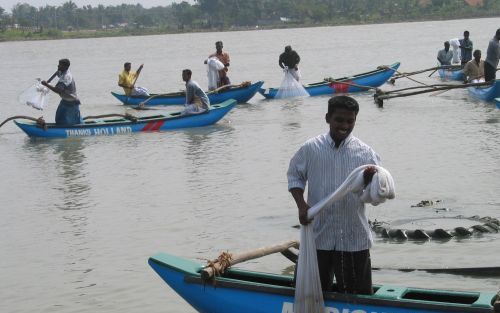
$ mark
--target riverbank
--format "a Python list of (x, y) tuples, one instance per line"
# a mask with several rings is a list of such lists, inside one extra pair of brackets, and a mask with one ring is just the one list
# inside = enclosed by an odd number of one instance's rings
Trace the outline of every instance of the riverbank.
[[(0, 42), (15, 41), (55, 40), (60, 39), (71, 39), (94, 38), (137, 36), (191, 33), (199, 33), (219, 31), (220, 32), (234, 31), (257, 30), (321, 27), (340, 26), (369, 25), (393, 23), (402, 23), (456, 20), (443, 17), (439, 19), (422, 19), (379, 21), (367, 21), (363, 22), (355, 21), (340, 21), (337, 23), (287, 23), (238, 27), (233, 26), (229, 28), (215, 29), (204, 29), (181, 27), (176, 28), (168, 27), (121, 28), (95, 29), (66, 30), (64, 31), (56, 29), (29, 30), (23, 29), (8, 29), (0, 33)], [(483, 18), (493, 18), (499, 16), (473, 16), (464, 18), (461, 20)]]

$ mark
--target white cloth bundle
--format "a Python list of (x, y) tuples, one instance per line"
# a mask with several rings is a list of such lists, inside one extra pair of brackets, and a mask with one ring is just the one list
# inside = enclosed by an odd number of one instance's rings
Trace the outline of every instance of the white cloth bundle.
[(461, 58), (459, 47), (460, 46), (460, 42), (458, 38), (454, 38), (449, 40), (450, 45), (452, 48), (453, 56), (452, 63), (459, 63)]
[(280, 87), (275, 97), (276, 98), (283, 98), (298, 97), (309, 96), (309, 94), (301, 84), (294, 78), (294, 74), (299, 74), (295, 72), (293, 74), (286, 66), (284, 70), (285, 74)]
[(41, 84), (41, 79), (36, 79), (35, 83), (30, 87), (20, 94), (18, 100), (19, 98), (20, 103), (27, 105), (39, 110), (43, 110), (43, 109), (48, 102), (50, 93), (49, 89)]
[[(311, 219), (323, 209), (335, 201), (339, 200), (348, 193), (352, 192), (359, 195), (362, 201), (373, 205), (377, 205), (383, 202), (387, 199), (393, 199), (395, 196), (395, 188), (393, 179), (390, 173), (382, 167), (375, 165), (364, 165), (355, 169), (335, 191), (327, 197), (316, 204), (308, 210), (308, 218)], [(324, 305), (317, 261), (317, 256), (312, 223), (305, 226), (301, 224), (301, 235), (299, 259), (298, 258), (294, 308), (294, 313), (319, 313), (324, 312)], [(365, 188), (364, 183), (364, 170), (369, 167), (374, 167), (376, 170), (371, 182)]]
[(225, 68), (224, 64), (216, 57), (212, 57), (208, 59), (207, 60), (207, 68), (208, 84), (208, 88), (209, 90), (213, 90), (217, 88), (219, 86), (217, 86), (219, 79), (219, 71)]

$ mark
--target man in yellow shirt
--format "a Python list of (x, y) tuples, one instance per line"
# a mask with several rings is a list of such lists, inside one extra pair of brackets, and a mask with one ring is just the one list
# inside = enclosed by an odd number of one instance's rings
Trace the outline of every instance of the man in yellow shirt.
[(477, 82), (484, 81), (484, 62), (481, 58), (481, 51), (479, 50), (475, 50), (473, 54), (474, 58), (468, 62), (466, 64), (463, 69), (463, 71), (465, 78), (465, 83), (470, 82)]
[(118, 86), (123, 87), (124, 91), (127, 96), (150, 96), (146, 88), (135, 86), (135, 83), (143, 67), (143, 64), (141, 64), (136, 72), (131, 72), (131, 63), (127, 61), (124, 65), (124, 70), (119, 75)]

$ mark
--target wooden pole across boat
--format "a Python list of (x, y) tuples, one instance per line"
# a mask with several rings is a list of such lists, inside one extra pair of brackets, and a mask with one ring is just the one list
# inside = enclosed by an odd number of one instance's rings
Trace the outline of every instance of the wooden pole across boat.
[(293, 240), (272, 246), (264, 247), (258, 249), (237, 254), (232, 254), (227, 252), (223, 252), (217, 259), (212, 261), (208, 261), (208, 265), (201, 271), (201, 276), (203, 280), (208, 280), (214, 277), (214, 276), (222, 274), (228, 268), (233, 265), (246, 261), (258, 258), (275, 253), (278, 253), (286, 250), (290, 248), (298, 248), (299, 244), (298, 241)]

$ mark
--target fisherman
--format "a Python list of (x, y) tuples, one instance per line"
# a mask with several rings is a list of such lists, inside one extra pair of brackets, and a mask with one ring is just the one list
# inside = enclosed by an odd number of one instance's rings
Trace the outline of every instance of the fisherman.
[(459, 46), (461, 53), (461, 67), (463, 68), (468, 62), (472, 60), (473, 44), (473, 43), (469, 38), (470, 33), (466, 30), (463, 35), (464, 35), (464, 38), (459, 40), (460, 44)]
[(217, 84), (217, 87), (226, 86), (231, 84), (229, 77), (227, 76), (228, 68), (230, 65), (230, 58), (228, 53), (222, 51), (223, 47), (223, 42), (218, 40), (215, 44), (216, 50), (216, 52), (210, 55), (209, 55), (208, 59), (204, 61), (206, 65), (208, 60), (209, 59), (213, 57), (217, 58), (224, 66), (224, 68), (219, 71), (219, 80)]
[(474, 58), (474, 59), (468, 62), (464, 67), (462, 71), (463, 71), (465, 78), (465, 79), (464, 83), (473, 82), (479, 82), (484, 79), (484, 62), (481, 58), (481, 51), (479, 50), (475, 50), (473, 54)]
[(210, 103), (208, 97), (204, 91), (200, 87), (197, 82), (191, 79), (192, 73), (191, 69), (184, 69), (182, 72), (182, 78), (185, 83), (186, 81), (186, 97), (184, 113), (187, 114), (195, 114), (202, 113), (209, 110)]
[(279, 59), (279, 66), (284, 69), (286, 68), (292, 75), (295, 79), (297, 81), (299, 81), (300, 77), (300, 73), (298, 67), (298, 65), (300, 61), (300, 57), (296, 51), (291, 49), (293, 48), (289, 45), (288, 44), (285, 48), (284, 52), (280, 54)]
[[(336, 190), (353, 170), (362, 165), (379, 164), (379, 157), (372, 148), (351, 134), (356, 122), (359, 106), (356, 100), (348, 96), (338, 96), (328, 99), (328, 110), (325, 116), (326, 123), (329, 124), (329, 131), (305, 142), (291, 159), (287, 174), (289, 190), (297, 205), (299, 220), (302, 225), (313, 224), (322, 291), (332, 291), (334, 275), (337, 283), (337, 291), (342, 293), (361, 294), (373, 294), (370, 255), (369, 251), (373, 241), (371, 230), (366, 213), (365, 204), (355, 195), (350, 193), (343, 199), (325, 208), (311, 221), (307, 219), (307, 210)], [(365, 185), (369, 184), (376, 170), (373, 166), (364, 170)], [(308, 192), (307, 201), (303, 198), (306, 183)]]
[(500, 37), (500, 27), (496, 32), (495, 36), (490, 40), (487, 50), (487, 56), (485, 62), (484, 68), (485, 76), (485, 81), (491, 81), (496, 79), (496, 72), (500, 57), (500, 47), (499, 43)]
[(451, 61), (453, 57), (453, 54), (451, 50), (450, 52), (450, 45), (449, 41), (445, 41), (444, 44), (444, 49), (443, 49), (438, 52), (437, 59), (439, 61), (440, 65), (451, 65)]
[(51, 85), (44, 80), (41, 83), (52, 91), (58, 94), (61, 98), (61, 100), (56, 111), (55, 122), (58, 125), (62, 125), (66, 126), (83, 123), (80, 113), (79, 107), (81, 103), (77, 95), (75, 82), (71, 73), (69, 70), (70, 64), (69, 59), (60, 59), (58, 65), (57, 77), (60, 78), (55, 86)]
[(144, 65), (142, 63), (139, 67), (137, 71), (131, 72), (131, 62), (124, 62), (124, 70), (119, 75), (118, 86), (122, 87), (124, 91), (127, 96), (144, 96), (149, 97), (149, 94), (146, 88), (140, 87), (134, 85)]

